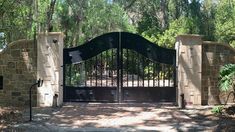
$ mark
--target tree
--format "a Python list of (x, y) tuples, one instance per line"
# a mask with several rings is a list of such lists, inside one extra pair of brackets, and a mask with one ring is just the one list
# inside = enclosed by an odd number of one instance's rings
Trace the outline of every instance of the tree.
[(218, 4), (217, 4), (215, 22), (216, 29), (215, 34), (219, 41), (223, 41), (229, 43), (231, 46), (235, 47), (235, 4), (235, 0), (219, 0)]
[(31, 8), (33, 3), (32, 1), (28, 1), (10, 0), (1, 0), (0, 9), (0, 32), (3, 32), (5, 35), (7, 41), (10, 42), (14, 40), (31, 37), (30, 36), (32, 23), (33, 21), (32, 8)]
[[(170, 48), (174, 47), (175, 40), (174, 36), (175, 37), (180, 34), (186, 33), (201, 34), (205, 34), (203, 29), (203, 23), (201, 23), (203, 17), (201, 11), (201, 4), (198, 0), (194, 0), (190, 3), (186, 0), (180, 0), (172, 1), (174, 0), (167, 1), (163, 0), (157, 1), (149, 0), (145, 2), (140, 3), (143, 5), (139, 5), (141, 9), (139, 9), (141, 16), (140, 20), (138, 22), (137, 30), (139, 34), (140, 34), (147, 38), (151, 41), (163, 46), (163, 45)], [(138, 2), (135, 3), (138, 4)]]
[(183, 16), (187, 17), (189, 13), (189, 1), (187, 0), (169, 0), (168, 6), (169, 10), (169, 19), (172, 20), (178, 19), (182, 16)]
[(203, 34), (205, 35), (205, 39), (208, 40), (214, 41), (216, 39), (215, 36), (215, 23), (214, 19), (215, 21), (216, 4), (212, 1), (214, 0), (204, 0), (204, 2), (202, 4), (202, 26)]
[(105, 0), (86, 0), (82, 1), (77, 1), (77, 3), (73, 1), (60, 1), (57, 8), (58, 14), (57, 16), (60, 20), (61, 29), (64, 31), (66, 36), (65, 43), (68, 43), (67, 47), (77, 46), (77, 45), (81, 44), (90, 39), (100, 35), (107, 32), (118, 31), (124, 31), (135, 32), (135, 28), (130, 23), (128, 16), (125, 12), (123, 8), (118, 5), (120, 4), (114, 3), (110, 3)]
[(181, 34), (188, 34), (190, 31), (191, 26), (191, 22), (192, 20), (186, 17), (180, 17), (180, 18), (175, 20), (171, 22), (169, 28), (162, 33), (164, 34), (159, 34), (158, 36), (157, 43), (162, 46), (170, 48), (174, 48), (174, 45), (176, 37)]
[[(139, 34), (151, 39), (160, 45), (166, 43), (167, 47), (174, 47), (174, 41), (173, 37), (181, 32), (180, 30), (187, 25), (184, 33), (199, 34), (205, 36), (206, 40), (224, 41), (235, 47), (235, 0), (154, 0), (83, 0), (12, 0), (0, 0), (0, 31), (5, 34), (6, 41), (10, 43), (15, 40), (25, 38), (32, 39), (34, 35), (34, 29), (38, 32), (53, 31), (63, 31), (66, 37), (65, 40), (66, 47), (76, 46), (83, 43), (89, 39), (107, 32), (116, 31), (121, 31), (136, 32)], [(178, 24), (179, 28), (175, 27), (179, 21), (183, 21), (184, 25)]]
[(54, 12), (55, 4), (56, 4), (56, 0), (51, 0), (50, 5), (47, 12), (47, 29), (50, 33), (53, 29), (52, 23), (51, 23)]

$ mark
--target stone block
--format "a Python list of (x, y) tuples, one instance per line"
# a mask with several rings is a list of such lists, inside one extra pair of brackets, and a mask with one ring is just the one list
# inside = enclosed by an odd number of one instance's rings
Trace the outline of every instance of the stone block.
[(15, 62), (8, 62), (7, 65), (8, 68), (15, 68)]
[(24, 97), (20, 97), (16, 99), (19, 101), (22, 102), (26, 101), (25, 100), (25, 98)]
[(18, 49), (14, 50), (11, 50), (11, 54), (13, 58), (19, 58), (21, 55), (21, 51)]
[(0, 59), (0, 65), (4, 65), (4, 60), (2, 59)]
[(12, 92), (12, 96), (20, 96), (21, 94), (21, 92)]
[(192, 101), (193, 99), (193, 104), (196, 105), (201, 104), (201, 97), (200, 100), (200, 104), (199, 102), (199, 98), (196, 94), (194, 95)]
[(208, 51), (209, 52), (215, 52), (216, 50), (216, 46), (212, 45), (213, 46), (209, 46)]
[(16, 74), (22, 74), (22, 69), (16, 69)]

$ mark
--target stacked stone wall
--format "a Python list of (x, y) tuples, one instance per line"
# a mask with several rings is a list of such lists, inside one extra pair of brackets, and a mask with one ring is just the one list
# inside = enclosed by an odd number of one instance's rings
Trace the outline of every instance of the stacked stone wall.
[[(0, 76), (3, 76), (3, 89), (0, 90), (0, 105), (11, 106), (23, 106), (28, 105), (29, 101), (29, 96), (28, 91), (31, 85), (36, 82), (37, 73), (36, 75), (37, 68), (37, 48), (34, 42), (35, 41), (27, 40), (21, 40), (8, 44), (8, 47), (1, 52), (0, 53)], [(33, 104), (36, 105), (36, 101), (37, 97), (36, 92), (36, 87), (33, 91)]]
[[(231, 47), (227, 44), (225, 44), (214, 42), (210, 42), (204, 41), (202, 45), (202, 104), (206, 105), (209, 104), (217, 104), (224, 103), (227, 97), (228, 92), (220, 92), (218, 87), (219, 77), (219, 71), (222, 66), (226, 64), (233, 63), (235, 63), (235, 49)], [(232, 97), (231, 100), (229, 101), (232, 101)]]
[[(197, 35), (181, 35), (177, 37), (176, 47), (177, 55), (176, 54), (178, 70), (177, 68), (177, 76), (178, 86), (177, 90), (178, 96), (178, 104), (181, 105), (180, 94), (184, 94), (186, 105), (209, 105), (222, 104), (226, 102), (227, 96), (230, 91), (226, 92), (220, 92), (218, 84), (219, 82), (219, 74), (220, 68), (226, 64), (235, 64), (235, 49), (231, 47), (227, 44), (217, 43), (219, 42), (202, 41), (201, 36)], [(229, 100), (229, 102), (233, 102), (232, 97)]]

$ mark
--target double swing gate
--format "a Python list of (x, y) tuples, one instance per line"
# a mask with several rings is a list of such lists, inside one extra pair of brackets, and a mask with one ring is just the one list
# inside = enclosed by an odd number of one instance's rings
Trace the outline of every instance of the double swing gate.
[(67, 102), (73, 101), (88, 102), (176, 102), (176, 82), (175, 59), (176, 50), (163, 48), (152, 43), (140, 36), (135, 34), (124, 32), (111, 32), (113, 33), (108, 33), (95, 38), (78, 47), (64, 49), (64, 63), (63, 67), (64, 71), (64, 85), (63, 83), (64, 91), (64, 101)]

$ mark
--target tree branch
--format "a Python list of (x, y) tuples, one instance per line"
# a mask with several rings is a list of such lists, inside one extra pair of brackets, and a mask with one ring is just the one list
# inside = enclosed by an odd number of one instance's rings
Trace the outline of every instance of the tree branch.
[(137, 0), (133, 0), (129, 3), (131, 4), (129, 4), (123, 8), (125, 9), (123, 10), (126, 10), (130, 8)]

